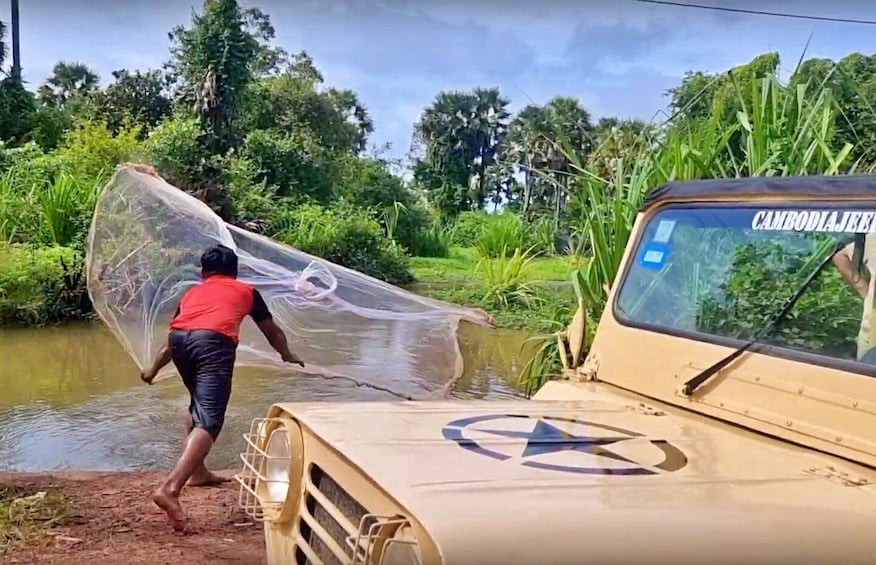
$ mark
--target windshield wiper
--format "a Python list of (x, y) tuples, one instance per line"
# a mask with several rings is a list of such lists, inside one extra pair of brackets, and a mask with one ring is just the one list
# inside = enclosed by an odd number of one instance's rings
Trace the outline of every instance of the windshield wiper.
[(770, 334), (801, 297), (810, 284), (831, 260), (835, 254), (847, 245), (847, 241), (840, 241), (832, 248), (830, 252), (807, 277), (794, 293), (772, 317), (754, 338), (724, 358), (699, 373), (683, 384), (682, 392), (689, 397), (696, 389), (762, 339)]

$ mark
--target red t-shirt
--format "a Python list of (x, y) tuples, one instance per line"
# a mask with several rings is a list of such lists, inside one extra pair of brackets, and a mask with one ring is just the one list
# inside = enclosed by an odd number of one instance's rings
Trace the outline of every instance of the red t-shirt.
[(170, 330), (211, 330), (224, 334), (237, 343), (239, 335), (239, 328), (244, 318), (248, 315), (257, 323), (272, 317), (259, 292), (249, 285), (231, 277), (214, 274), (186, 292), (182, 298), (176, 314), (170, 324)]

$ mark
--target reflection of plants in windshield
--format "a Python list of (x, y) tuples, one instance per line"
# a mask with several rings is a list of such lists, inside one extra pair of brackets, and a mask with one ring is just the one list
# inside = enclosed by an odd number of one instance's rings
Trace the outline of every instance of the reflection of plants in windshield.
[(672, 238), (672, 249), (663, 268), (659, 270), (637, 269), (628, 280), (620, 305), (626, 316), (642, 322), (692, 331), (696, 330), (696, 318), (701, 297), (708, 295), (709, 290), (715, 288), (717, 282), (725, 279), (732, 253), (736, 246), (739, 234), (726, 230), (703, 229), (683, 224), (677, 227)]
[[(825, 241), (812, 253), (812, 242), (796, 253), (788, 248), (787, 240), (757, 243), (749, 242), (738, 247), (727, 275), (715, 293), (703, 300), (697, 318), (698, 329), (710, 333), (743, 339), (750, 339), (767, 324), (822, 259), (833, 241)], [(791, 348), (808, 350), (843, 358), (854, 358), (856, 349), (855, 340), (860, 322), (861, 302), (842, 280), (836, 270), (828, 266), (812, 283), (784, 319), (780, 322), (771, 336), (762, 341)]]

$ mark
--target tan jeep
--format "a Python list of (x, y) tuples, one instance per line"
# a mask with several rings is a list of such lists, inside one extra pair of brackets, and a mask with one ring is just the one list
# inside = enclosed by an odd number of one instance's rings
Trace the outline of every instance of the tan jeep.
[(869, 321), (874, 289), (871, 236), (876, 230), (876, 179), (867, 176), (845, 177), (765, 178), (670, 183), (655, 190), (640, 209), (617, 277), (585, 359), (580, 311), (563, 341), (565, 378), (547, 383), (531, 400), (349, 403), (278, 403), (252, 425), (240, 480), (242, 506), (263, 522), (269, 563), (453, 564), (572, 563), (876, 563), (876, 372)]

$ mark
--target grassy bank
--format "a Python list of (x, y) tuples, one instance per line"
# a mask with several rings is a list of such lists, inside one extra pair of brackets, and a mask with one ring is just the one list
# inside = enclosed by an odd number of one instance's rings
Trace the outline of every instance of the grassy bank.
[(493, 259), (483, 259), (475, 248), (452, 247), (448, 258), (411, 258), (411, 270), (417, 282), (413, 290), (421, 294), (445, 301), (483, 308), (492, 314), (500, 326), (538, 332), (553, 328), (552, 321), (556, 319), (558, 312), (566, 312), (575, 304), (575, 293), (569, 282), (573, 273), (583, 262), (574, 257), (538, 256), (523, 259), (510, 253)]

